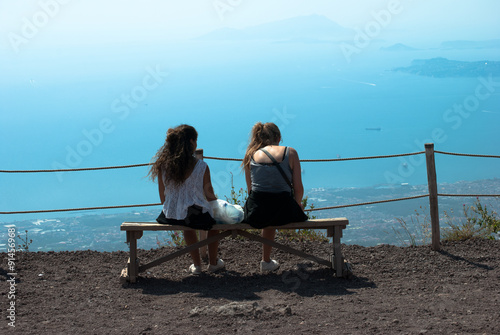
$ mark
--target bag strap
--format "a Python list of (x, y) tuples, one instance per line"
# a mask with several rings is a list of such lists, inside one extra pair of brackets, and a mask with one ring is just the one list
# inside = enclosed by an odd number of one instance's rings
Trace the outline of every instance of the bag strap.
[[(293, 187), (289, 179), (279, 164), (276, 160), (268, 151), (263, 148), (261, 149), (259, 149), (263, 152), (270, 158), (274, 165), (275, 166), (276, 166), (282, 176), (293, 192)], [(287, 149), (288, 148), (285, 148), (285, 153)]]

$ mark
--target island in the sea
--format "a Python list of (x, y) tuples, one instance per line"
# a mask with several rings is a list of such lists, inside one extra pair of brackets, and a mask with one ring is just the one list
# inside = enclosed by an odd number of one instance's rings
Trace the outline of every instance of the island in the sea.
[(449, 60), (445, 58), (433, 58), (431, 59), (422, 59), (412, 60), (410, 67), (400, 67), (393, 69), (393, 71), (440, 78), (449, 77), (463, 77), (494, 76), (500, 76), (500, 61), (476, 61), (472, 62), (464, 61)]

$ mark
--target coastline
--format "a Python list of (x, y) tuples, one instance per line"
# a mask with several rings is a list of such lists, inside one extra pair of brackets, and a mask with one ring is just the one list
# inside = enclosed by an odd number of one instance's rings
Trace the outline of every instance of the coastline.
[[(133, 209), (123, 213), (112, 213), (103, 210), (100, 214), (88, 214), (81, 212), (76, 216), (6, 222), (0, 222), (5, 227), (0, 233), (0, 252), (5, 250), (7, 227), (16, 226), (17, 235), (25, 236), (25, 230), (28, 230), (28, 237), (34, 241), (29, 247), (29, 251), (66, 251), (81, 250), (114, 251), (127, 250), (124, 233), (119, 230), (120, 224), (125, 221), (155, 221), (161, 207), (138, 211)], [(428, 210), (428, 198), (422, 199), (368, 206), (363, 206), (321, 211), (313, 211), (309, 213), (319, 218), (334, 217), (346, 217), (351, 221), (342, 241), (347, 244), (355, 244), (365, 246), (374, 246), (380, 244), (401, 245), (393, 231), (393, 227), (399, 228), (397, 217), (410, 221), (416, 210), (420, 212)], [(313, 204), (315, 208), (352, 204), (428, 193), (426, 185), (376, 185), (372, 187), (360, 188), (324, 188), (307, 190), (306, 194), (309, 198), (309, 204)], [(471, 181), (461, 181), (454, 183), (439, 183), (439, 192), (446, 193), (466, 194), (487, 193), (493, 194), (500, 189), (500, 178)], [(170, 236), (168, 232), (146, 232), (139, 242), (139, 248), (150, 249), (169, 244)], [(454, 211), (459, 216), (464, 203), (472, 205), (476, 198), (456, 198), (440, 197), (440, 213)], [(500, 211), (500, 201), (494, 198), (483, 198), (483, 203), (488, 204), (491, 210)]]

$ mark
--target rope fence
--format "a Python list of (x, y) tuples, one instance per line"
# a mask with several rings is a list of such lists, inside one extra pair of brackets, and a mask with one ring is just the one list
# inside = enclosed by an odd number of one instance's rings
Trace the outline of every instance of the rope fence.
[(500, 194), (442, 194), (438, 193), (438, 196), (445, 197), (500, 197)]
[[(117, 166), (97, 167), (82, 168), (60, 169), (27, 170), (0, 170), (0, 173), (53, 173), (66, 172), (89, 171), (115, 169), (131, 168), (138, 167), (143, 167), (151, 165), (151, 163), (145, 163), (141, 164), (137, 164)], [(302, 162), (331, 162), (342, 161), (359, 160), (374, 159), (387, 158), (391, 158), (415, 155), (423, 154), (424, 150), (420, 152), (399, 154), (392, 155), (374, 156), (358, 157), (346, 158), (324, 159), (305, 159), (299, 160)], [(203, 156), (203, 159), (219, 160), (224, 161), (243, 161), (239, 158), (225, 158), (219, 157)]]
[(319, 208), (307, 209), (303, 211), (309, 211), (326, 210), (344, 208), (350, 207), (361, 206), (376, 204), (392, 202), (422, 198), (427, 197), (430, 195), (428, 194), (423, 194), (425, 195), (420, 195), (408, 197), (382, 200), (370, 202), (366, 202), (354, 204), (345, 205), (333, 206)]
[(24, 211), (4, 212), (0, 212), (0, 215), (11, 214), (24, 214), (47, 213), (60, 212), (79, 211), (96, 210), (109, 209), (113, 209), (130, 208), (139, 207), (158, 206), (162, 204), (160, 203), (156, 203), (158, 204), (148, 204), (128, 205), (108, 206), (94, 207), (76, 208), (60, 209), (42, 210)]
[[(359, 157), (345, 158), (323, 159), (301, 159), (300, 162), (336, 162), (341, 161), (362, 160), (371, 159), (392, 158), (408, 156), (417, 155), (425, 153), (425, 151), (421, 151), (419, 152), (389, 155), (371, 156)], [(223, 158), (217, 157), (203, 156), (204, 159), (220, 160), (235, 161), (242, 161), (242, 159), (232, 158)]]
[(439, 151), (435, 150), (434, 153), (437, 153), (447, 155), (459, 156), (472, 157), (491, 158), (500, 158), (500, 156), (496, 155), (485, 155), (473, 154), (469, 154), (455, 153)]
[(143, 164), (138, 164), (118, 166), (99, 167), (89, 168), (83, 168), (61, 169), (57, 169), (35, 170), (0, 170), (0, 173), (44, 173), (61, 172), (65, 172), (88, 171), (100, 170), (115, 169), (119, 169), (139, 167), (147, 166), (151, 165), (150, 163), (147, 163)]
[[(152, 163), (144, 163), (142, 164), (136, 164), (116, 166), (80, 168), (60, 169), (27, 170), (0, 170), (0, 173), (50, 173), (88, 171), (131, 168), (148, 166)], [(300, 162), (334, 162), (358, 160), (376, 159), (393, 158), (424, 154), (426, 151), (418, 151), (420, 152), (387, 155), (371, 156), (367, 156), (344, 158), (322, 159), (301, 159)], [(500, 158), (498, 155), (486, 155), (468, 154), (445, 152), (436, 150), (435, 153), (448, 155), (472, 157), (493, 158)], [(226, 161), (243, 161), (239, 158), (230, 158), (207, 156), (203, 156), (203, 159)]]
[[(151, 204), (122, 205), (114, 206), (107, 206), (61, 209), (40, 210), (22, 211), (1, 211), (0, 215), (15, 214), (27, 214), (81, 211), (93, 210), (114, 209), (158, 206), (162, 203), (155, 203)], [(0, 170), (0, 173), (30, 173), (63, 172), (88, 171), (98, 170), (119, 169), (141, 167), (149, 166), (151, 163), (139, 164), (88, 168), (58, 169), (34, 170)], [(306, 209), (305, 212), (336, 209), (385, 203), (423, 198), (431, 196), (428, 194), (424, 194), (415, 196), (367, 202), (352, 204)], [(388, 155), (328, 159), (304, 159), (300, 162), (333, 162), (357, 160), (376, 159), (391, 158), (416, 155), (427, 153), (427, 151), (421, 151), (419, 152)], [(435, 196), (448, 197), (500, 197), (500, 195), (490, 194), (443, 194), (435, 193)], [(494, 158), (500, 158), (500, 156), (494, 155), (485, 155), (467, 154), (453, 153), (433, 150), (432, 154), (436, 153), (449, 155), (473, 157)], [(234, 158), (226, 158), (206, 156), (200, 156), (205, 159), (228, 161), (242, 161), (242, 159)]]
[[(0, 212), (0, 214), (26, 214), (45, 213), (58, 212), (79, 211), (92, 210), (113, 209), (143, 207), (159, 206), (163, 204), (159, 203), (155, 203), (153, 204), (145, 204), (129, 205), (109, 206), (78, 208), (61, 209), (45, 210), (21, 211), (9, 212)], [(377, 201), (335, 206), (317, 208), (307, 209), (304, 210), (305, 212), (314, 211), (345, 208), (350, 207), (369, 205), (399, 201), (415, 199), (426, 197), (428, 197), (428, 193), (423, 195), (393, 199), (388, 199)]]
[(241, 162), (242, 160), (243, 159), (235, 158), (225, 158), (217, 157), (203, 156), (203, 159), (219, 160), (224, 161), (237, 161)]
[[(79, 211), (94, 210), (117, 209), (126, 208), (147, 207), (160, 206), (162, 203), (154, 203), (152, 204), (142, 204), (128, 205), (108, 206), (92, 207), (80, 208), (57, 209), (45, 210), (20, 211), (6, 212), (0, 212), (0, 215), (13, 214), (28, 214), (45, 213), (60, 212)], [(303, 210), (306, 212), (337, 209), (360, 206), (364, 206), (385, 203), (401, 201), (410, 200), (428, 197), (429, 193), (415, 196), (375, 201), (352, 204), (323, 207), (313, 208)], [(438, 196), (447, 197), (500, 197), (500, 194), (438, 194)]]
[(417, 155), (425, 153), (425, 151), (420, 151), (422, 152), (408, 153), (403, 154), (385, 155), (375, 156), (357, 157), (347, 158), (325, 159), (305, 159), (299, 161), (303, 162), (332, 162), (343, 161), (360, 160), (375, 159), (392, 158), (408, 156)]

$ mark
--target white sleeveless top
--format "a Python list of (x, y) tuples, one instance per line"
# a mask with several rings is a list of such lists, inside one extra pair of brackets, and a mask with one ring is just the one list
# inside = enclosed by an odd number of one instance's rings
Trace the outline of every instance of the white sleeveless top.
[(187, 208), (195, 204), (203, 208), (202, 212), (204, 213), (208, 212), (212, 217), (214, 216), (213, 211), (209, 203), (205, 197), (203, 187), (203, 179), (205, 171), (207, 167), (207, 163), (202, 160), (198, 160), (191, 174), (182, 184), (177, 186), (173, 182), (167, 183), (166, 179), (166, 175), (163, 171), (162, 177), (165, 187), (164, 193), (165, 197), (165, 201), (163, 205), (163, 212), (166, 218), (180, 220), (184, 220), (187, 215)]

